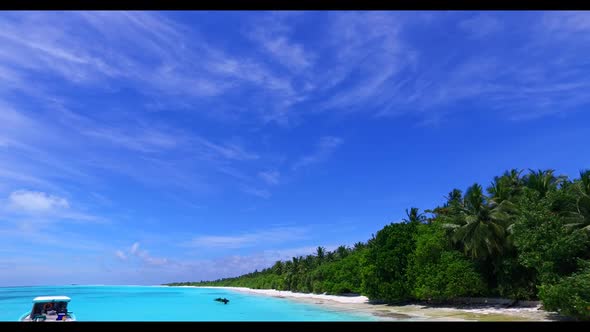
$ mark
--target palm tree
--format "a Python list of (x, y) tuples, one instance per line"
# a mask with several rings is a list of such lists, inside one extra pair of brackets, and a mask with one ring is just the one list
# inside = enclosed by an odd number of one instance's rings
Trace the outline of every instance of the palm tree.
[(366, 244), (360, 241), (359, 241), (355, 243), (353, 248), (355, 248), (352, 250), (358, 250), (362, 249), (366, 247)]
[(336, 249), (336, 253), (339, 258), (342, 259), (346, 257), (348, 255), (349, 251), (347, 247), (343, 245), (341, 245)]
[(297, 267), (295, 262), (297, 261), (294, 257), (292, 261), (286, 261), (284, 265), (285, 277), (285, 286), (286, 290), (291, 290), (294, 288), (295, 280), (294, 281)]
[(272, 268), (273, 273), (278, 274), (276, 275), (280, 275), (282, 274), (284, 269), (284, 265), (283, 265), (282, 261), (276, 261)]
[(496, 176), (489, 187), (488, 186), (487, 191), (490, 196), (490, 201), (498, 203), (510, 199), (511, 195), (511, 189), (507, 178), (501, 177)]
[(431, 209), (425, 210), (426, 213), (434, 214), (434, 220), (438, 219), (438, 217), (443, 217), (451, 215), (456, 211), (456, 208), (462, 205), (462, 191), (458, 189), (454, 189), (445, 197), (447, 201), (441, 208), (441, 206)]
[(579, 196), (576, 202), (576, 211), (573, 212), (568, 219), (568, 223), (566, 226), (573, 229), (580, 229), (585, 231), (590, 232), (590, 170), (584, 170), (580, 172), (580, 180), (578, 184), (579, 192)]
[(455, 188), (446, 196), (447, 202), (445, 205), (449, 207), (460, 205), (462, 204), (462, 200), (463, 194), (461, 190)]
[(581, 171), (580, 172), (580, 182), (581, 192), (586, 195), (590, 197), (590, 170), (583, 170)]
[(523, 172), (516, 169), (514, 169), (505, 172), (501, 177), (496, 176), (489, 187), (488, 186), (487, 191), (490, 196), (489, 198), (491, 202), (495, 204), (499, 204), (506, 200), (509, 200), (516, 196), (520, 194), (523, 185), (523, 181), (520, 175)]
[(524, 182), (527, 187), (535, 190), (540, 193), (541, 197), (545, 197), (548, 192), (557, 188), (560, 182), (566, 178), (563, 176), (555, 176), (553, 168), (545, 171), (541, 170), (536, 171), (529, 169), (530, 173), (524, 177)]
[(334, 252), (330, 251), (329, 250), (326, 254), (326, 261), (331, 262), (335, 260), (335, 256)]
[(307, 255), (304, 260), (304, 264), (306, 271), (312, 269), (314, 264), (314, 256), (312, 255)]
[(324, 260), (325, 254), (325, 248), (320, 246), (318, 246), (316, 250), (316, 255), (319, 263), (320, 261), (320, 263)]
[(492, 205), (488, 203), (486, 198), (483, 194), (482, 188), (479, 184), (475, 184), (468, 188), (463, 199), (463, 204), (458, 206), (458, 213), (457, 218), (448, 218), (452, 222), (447, 222), (444, 226), (453, 230), (453, 240), (457, 243), (461, 243), (465, 252), (472, 257), (483, 259), (502, 253), (506, 238), (506, 231), (510, 218), (504, 202), (497, 205)]
[(512, 169), (509, 171), (505, 171), (504, 175), (509, 181), (510, 185), (512, 189), (512, 196), (515, 196), (520, 194), (524, 185), (524, 181), (521, 175), (523, 171), (524, 170)]
[(419, 223), (423, 223), (426, 221), (426, 217), (423, 214), (419, 213), (419, 209), (414, 207), (413, 207), (409, 209), (409, 212), (407, 208), (406, 211), (407, 218), (404, 218), (403, 221), (405, 222), (412, 223), (410, 222)]

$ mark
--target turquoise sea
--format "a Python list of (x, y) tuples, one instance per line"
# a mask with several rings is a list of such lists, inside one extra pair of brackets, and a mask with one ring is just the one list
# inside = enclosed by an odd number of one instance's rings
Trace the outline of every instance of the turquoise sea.
[[(33, 298), (38, 296), (63, 295), (70, 297), (71, 301), (67, 308), (75, 314), (77, 321), (372, 321), (378, 319), (367, 314), (360, 313), (340, 312), (318, 305), (303, 303), (288, 299), (254, 294), (247, 294), (233, 290), (201, 288), (154, 286), (94, 286), (71, 285), (63, 286), (0, 287), (0, 321), (17, 321), (20, 316), (31, 309)], [(227, 305), (213, 300), (223, 296), (231, 301)]]

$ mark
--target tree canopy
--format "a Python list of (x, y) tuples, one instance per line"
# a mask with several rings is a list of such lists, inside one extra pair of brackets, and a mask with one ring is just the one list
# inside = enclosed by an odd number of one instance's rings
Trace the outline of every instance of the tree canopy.
[(464, 296), (501, 296), (519, 300), (541, 300), (546, 308), (580, 319), (590, 319), (590, 174), (590, 170), (581, 170), (579, 178), (571, 180), (564, 176), (556, 175), (555, 170), (529, 170), (524, 176), (522, 170), (513, 169), (493, 178), (485, 192), (481, 185), (476, 183), (463, 190), (455, 188), (450, 191), (442, 205), (421, 212), (417, 207), (406, 208), (404, 220), (387, 224), (366, 242), (358, 241), (351, 247), (343, 245), (330, 252), (320, 245), (313, 255), (294, 257), (290, 260), (276, 262), (273, 266), (237, 277), (210, 281), (175, 283), (168, 285), (196, 285), (237, 286), (332, 294), (355, 293), (366, 295), (372, 300), (394, 303), (409, 301), (445, 301)]

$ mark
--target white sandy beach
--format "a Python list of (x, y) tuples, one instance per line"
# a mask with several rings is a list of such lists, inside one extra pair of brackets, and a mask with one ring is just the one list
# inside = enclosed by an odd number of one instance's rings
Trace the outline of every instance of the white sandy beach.
[(316, 299), (334, 301), (340, 303), (350, 303), (348, 304), (357, 303), (368, 303), (368, 298), (365, 296), (340, 296), (320, 294), (304, 293), (297, 293), (289, 291), (283, 291), (271, 289), (253, 289), (242, 287), (206, 287), (209, 288), (218, 288), (229, 289), (243, 292), (260, 294), (265, 295), (277, 297), (301, 298), (310, 299)]
[[(431, 321), (549, 321), (557, 319), (555, 314), (542, 310), (539, 306), (506, 308), (499, 306), (473, 306), (469, 307), (463, 306), (427, 306), (415, 304), (396, 306), (381, 304), (371, 304), (366, 296), (340, 296), (321, 294), (299, 293), (269, 289), (253, 289), (241, 287), (226, 287), (204, 286), (200, 288), (220, 288), (253, 294), (257, 294), (282, 298), (286, 298), (329, 307), (330, 309), (347, 312), (364, 313), (386, 320)], [(184, 287), (195, 287), (193, 286), (180, 286)]]

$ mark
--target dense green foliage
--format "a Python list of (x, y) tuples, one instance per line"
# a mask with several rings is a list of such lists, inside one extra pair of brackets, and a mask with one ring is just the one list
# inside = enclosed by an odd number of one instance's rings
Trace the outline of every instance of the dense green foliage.
[(588, 237), (586, 232), (572, 231), (567, 227), (564, 218), (557, 213), (551, 211), (551, 202), (561, 196), (557, 192), (540, 199), (537, 192), (526, 191), (520, 200), (520, 212), (516, 222), (512, 228), (513, 234), (513, 240), (519, 251), (518, 259), (522, 266), (535, 270), (532, 280), (544, 283), (554, 283), (562, 276), (572, 274), (577, 268), (577, 257), (583, 257), (588, 255)]
[(547, 309), (557, 311), (565, 315), (581, 319), (590, 319), (590, 264), (585, 269), (561, 280), (557, 283), (552, 285), (545, 285), (541, 286), (540, 296), (544, 304)]
[(458, 251), (453, 249), (449, 240), (444, 231), (438, 223), (430, 225), (420, 225), (417, 239), (416, 248), (410, 258), (411, 264), (408, 271), (408, 278), (413, 281), (413, 297), (422, 300), (444, 300), (464, 296), (475, 296), (483, 293), (485, 289), (483, 281), (472, 262)]
[(553, 170), (530, 171), (524, 175), (519, 170), (511, 170), (495, 178), (485, 190), (480, 184), (474, 184), (464, 191), (455, 188), (447, 195), (445, 203), (422, 214), (416, 207), (406, 210), (407, 217), (400, 222), (388, 224), (365, 243), (359, 242), (352, 248), (342, 246), (331, 252), (320, 246), (314, 255), (295, 257), (287, 261), (278, 261), (272, 267), (237, 277), (211, 281), (175, 283), (169, 285), (195, 285), (236, 286), (334, 294), (353, 293), (364, 294), (371, 299), (391, 303), (416, 300), (443, 301), (466, 296), (500, 296), (518, 300), (542, 300), (546, 308), (580, 319), (590, 319), (590, 175), (590, 171), (582, 171), (578, 179), (571, 180), (563, 176), (556, 176)]
[(362, 261), (362, 288), (368, 297), (383, 300), (387, 302), (393, 302), (406, 300), (411, 297), (412, 287), (411, 285), (412, 281), (408, 277), (407, 271), (409, 258), (415, 249), (415, 235), (417, 231), (417, 222), (412, 221), (388, 225), (378, 232), (376, 236), (369, 241), (367, 250)]

